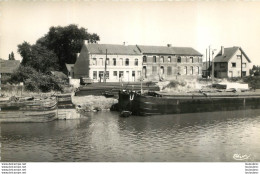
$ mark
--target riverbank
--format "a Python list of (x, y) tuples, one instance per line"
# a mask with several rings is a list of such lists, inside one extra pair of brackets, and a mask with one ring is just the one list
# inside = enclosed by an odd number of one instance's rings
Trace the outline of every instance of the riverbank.
[(117, 99), (113, 98), (107, 98), (103, 96), (96, 96), (90, 95), (88, 96), (72, 96), (72, 100), (73, 104), (75, 104), (78, 110), (82, 113), (86, 112), (90, 112), (105, 111), (110, 110), (111, 106), (117, 103), (118, 101)]

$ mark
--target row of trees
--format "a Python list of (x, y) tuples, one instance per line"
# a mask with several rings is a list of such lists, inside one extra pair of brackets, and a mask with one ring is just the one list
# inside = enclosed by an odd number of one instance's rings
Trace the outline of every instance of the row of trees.
[[(39, 90), (44, 92), (52, 90), (61, 90), (60, 81), (52, 76), (49, 72), (52, 71), (65, 71), (66, 69), (65, 63), (74, 64), (76, 60), (77, 53), (79, 53), (84, 43), (84, 39), (91, 43), (95, 43), (100, 40), (99, 36), (95, 33), (91, 34), (84, 28), (80, 28), (76, 25), (72, 24), (64, 27), (59, 26), (57, 27), (50, 27), (50, 28), (47, 34), (37, 40), (35, 44), (31, 44), (25, 41), (18, 45), (18, 52), (21, 56), (22, 60), (20, 68), (11, 76), (10, 82), (14, 83), (19, 82), (24, 82), (26, 89), (33, 91)], [(14, 59), (13, 53), (10, 53), (9, 59)]]
[(14, 54), (13, 51), (8, 55), (8, 59), (11, 60), (15, 60)]

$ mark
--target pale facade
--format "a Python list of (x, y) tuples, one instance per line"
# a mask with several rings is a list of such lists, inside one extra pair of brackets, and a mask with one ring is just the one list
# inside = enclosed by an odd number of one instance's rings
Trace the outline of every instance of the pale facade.
[[(190, 77), (192, 78), (201, 77), (202, 73), (202, 55), (192, 48), (188, 47), (156, 46), (123, 45), (103, 44), (84, 44), (80, 53), (74, 66), (74, 78), (87, 77), (91, 79), (95, 82), (103, 82), (104, 80), (105, 64), (106, 66), (106, 82), (136, 82), (142, 79), (147, 80), (159, 80), (164, 79), (168, 80), (175, 79), (179, 77)], [(107, 57), (106, 64), (105, 62), (106, 56)]]
[[(109, 55), (107, 56), (106, 81), (109, 82), (117, 82), (121, 81), (126, 82), (134, 82), (140, 80), (141, 73), (142, 69), (141, 55), (118, 55), (112, 54), (114, 55)], [(89, 77), (95, 81), (93, 82), (103, 82), (104, 78), (105, 65), (105, 61), (106, 55), (90, 54), (90, 72)]]
[[(241, 77), (241, 68), (242, 70), (242, 76), (248, 76), (249, 74), (250, 65), (251, 61), (241, 48), (237, 47), (226, 48), (222, 47), (220, 52), (214, 59), (214, 76), (218, 78), (225, 78), (230, 77), (228, 78), (237, 77)], [(242, 69), (241, 66), (241, 55), (242, 57)]]
[(140, 80), (142, 68), (142, 55), (134, 45), (123, 45), (101, 44), (84, 44), (79, 56), (74, 66), (74, 70), (75, 78), (85, 77), (89, 77), (91, 79), (95, 82), (103, 82), (104, 80), (105, 64), (106, 66), (106, 82), (134, 82)]

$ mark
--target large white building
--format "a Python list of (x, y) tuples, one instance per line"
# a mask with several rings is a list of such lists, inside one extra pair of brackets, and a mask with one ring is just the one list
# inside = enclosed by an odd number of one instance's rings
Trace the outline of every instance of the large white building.
[(73, 68), (67, 65), (70, 74), (72, 74), (72, 78), (88, 77), (95, 82), (103, 82), (105, 69), (106, 69), (106, 82), (117, 82), (121, 81), (126, 82), (131, 82), (140, 81), (140, 79), (149, 80), (156, 80), (165, 79), (169, 80), (179, 78), (177, 77), (188, 78), (194, 78), (201, 77), (202, 73), (202, 54), (190, 47), (172, 47), (171, 45), (163, 46), (124, 45), (104, 44), (91, 44), (85, 43), (82, 48), (80, 53)]
[[(105, 66), (106, 63), (106, 82), (117, 82), (122, 81), (131, 82), (138, 81), (141, 76), (142, 68), (142, 55), (138, 49), (135, 45), (124, 45), (102, 44), (84, 44), (74, 66), (74, 78), (87, 77), (94, 80), (94, 82), (103, 82), (104, 78)], [(107, 59), (105, 63), (106, 56)]]

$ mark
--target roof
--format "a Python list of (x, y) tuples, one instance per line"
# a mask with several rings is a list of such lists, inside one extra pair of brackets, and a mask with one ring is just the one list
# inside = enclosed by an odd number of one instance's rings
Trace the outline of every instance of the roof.
[(248, 62), (252, 62), (251, 61), (245, 53), (242, 48), (238, 47), (230, 47), (228, 48), (224, 48), (224, 52), (223, 56), (221, 53), (221, 49), (220, 52), (215, 56), (214, 61), (215, 62), (229, 62), (229, 61), (234, 55), (238, 50), (241, 50), (242, 53), (248, 61)]
[(142, 53), (147, 54), (169, 54), (167, 55), (171, 54), (173, 55), (175, 54), (174, 50), (170, 47), (166, 46), (151, 46), (137, 45), (137, 46)]
[(0, 59), (0, 73), (13, 73), (16, 68), (17, 70), (18, 66), (19, 68), (20, 62), (19, 60), (6, 60)]
[(202, 54), (196, 50), (191, 47), (172, 47), (172, 48), (174, 51), (176, 55), (181, 55), (196, 56), (202, 56)]
[(85, 44), (89, 52), (89, 53), (94, 54), (106, 54), (106, 49), (108, 55), (141, 55), (140, 51), (138, 49), (135, 45), (125, 45), (107, 44), (99, 44), (95, 43), (93, 44)]
[(71, 71), (72, 67), (74, 67), (74, 64), (65, 64), (68, 71)]

